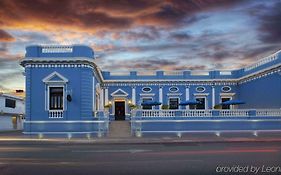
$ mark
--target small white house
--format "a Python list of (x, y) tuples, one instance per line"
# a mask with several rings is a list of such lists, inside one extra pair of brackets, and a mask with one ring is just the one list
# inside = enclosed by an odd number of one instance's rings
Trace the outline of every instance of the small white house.
[(18, 130), (23, 129), (23, 123), (25, 111), (25, 102), (23, 98), (21, 97), (15, 96), (13, 95), (0, 93), (0, 131), (7, 130)]

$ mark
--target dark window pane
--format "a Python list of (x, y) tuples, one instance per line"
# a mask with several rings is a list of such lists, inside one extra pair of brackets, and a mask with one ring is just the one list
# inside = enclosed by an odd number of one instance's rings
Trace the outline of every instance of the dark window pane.
[(11, 108), (15, 108), (16, 106), (16, 101), (11, 99), (5, 99), (5, 107)]
[(172, 109), (178, 109), (179, 103), (179, 102), (178, 98), (170, 98), (169, 101), (169, 108)]
[[(153, 109), (152, 108), (152, 106), (150, 105), (144, 105), (143, 104), (142, 109), (149, 110)], [(143, 103), (148, 101), (152, 101), (152, 98), (143, 98)]]
[(196, 105), (196, 109), (205, 109), (205, 98), (197, 98), (195, 99), (201, 103), (199, 104)]
[[(230, 109), (230, 105), (222, 105), (222, 109)], [(222, 98), (221, 101), (224, 102), (231, 100), (230, 98)]]
[(62, 110), (63, 108), (63, 87), (50, 87), (50, 105), (49, 103), (50, 110)]

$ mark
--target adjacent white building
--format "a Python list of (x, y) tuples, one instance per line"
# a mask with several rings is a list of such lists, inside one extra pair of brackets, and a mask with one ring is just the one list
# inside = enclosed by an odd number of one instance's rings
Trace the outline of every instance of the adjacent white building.
[(23, 98), (21, 97), (15, 96), (13, 95), (0, 93), (0, 131), (3, 130), (18, 130), (23, 128), (23, 123), (25, 111), (25, 103)]

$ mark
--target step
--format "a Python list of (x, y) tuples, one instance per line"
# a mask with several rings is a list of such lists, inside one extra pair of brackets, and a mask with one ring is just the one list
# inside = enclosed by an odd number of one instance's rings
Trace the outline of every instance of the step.
[(131, 131), (130, 122), (128, 121), (111, 121), (109, 125), (109, 130), (108, 137), (115, 138), (121, 137), (119, 138), (131, 137)]

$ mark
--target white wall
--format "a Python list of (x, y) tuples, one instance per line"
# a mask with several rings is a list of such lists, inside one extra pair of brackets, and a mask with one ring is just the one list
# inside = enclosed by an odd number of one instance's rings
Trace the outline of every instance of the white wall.
[(18, 130), (23, 129), (23, 121), (22, 117), (16, 117), (8, 116), (4, 116), (0, 115), (0, 131), (6, 130), (4, 131), (11, 130)]
[(10, 97), (3, 96), (0, 96), (0, 115), (1, 113), (10, 114), (24, 114), (25, 112), (25, 104), (23, 100), (17, 99), (11, 97), (10, 99), (16, 100), (16, 106), (15, 108), (11, 108), (5, 107), (5, 99)]

